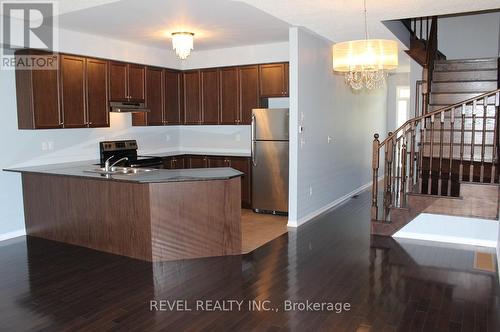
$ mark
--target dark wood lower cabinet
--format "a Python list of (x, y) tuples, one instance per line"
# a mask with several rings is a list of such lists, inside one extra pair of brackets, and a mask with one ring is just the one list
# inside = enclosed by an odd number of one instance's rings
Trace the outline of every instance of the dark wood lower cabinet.
[(163, 167), (166, 169), (177, 169), (200, 168), (227, 167), (231, 167), (245, 174), (241, 178), (241, 200), (243, 208), (251, 208), (251, 172), (250, 157), (216, 156), (192, 155), (181, 155), (179, 156), (171, 156), (163, 158)]

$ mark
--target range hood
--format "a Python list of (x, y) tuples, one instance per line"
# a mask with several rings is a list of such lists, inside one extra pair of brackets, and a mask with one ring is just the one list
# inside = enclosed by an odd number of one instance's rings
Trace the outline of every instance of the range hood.
[(150, 110), (149, 109), (145, 107), (145, 103), (143, 102), (110, 102), (110, 112), (127, 113), (139, 113), (150, 112)]

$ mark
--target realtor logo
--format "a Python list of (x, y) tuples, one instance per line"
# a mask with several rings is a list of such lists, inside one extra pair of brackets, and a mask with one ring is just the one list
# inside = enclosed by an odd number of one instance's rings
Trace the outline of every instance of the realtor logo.
[[(44, 54), (33, 55), (33, 54), (18, 56), (14, 57), (14, 51), (21, 49), (33, 49), (51, 52), (55, 47), (56, 37), (54, 32), (55, 20), (57, 16), (55, 11), (56, 7), (55, 3), (44, 1), (2, 1), (1, 4), (2, 50), (2, 54), (1, 65), (2, 69), (56, 69), (57, 61), (54, 61), (54, 55)], [(43, 58), (51, 57), (51, 61), (44, 61)]]

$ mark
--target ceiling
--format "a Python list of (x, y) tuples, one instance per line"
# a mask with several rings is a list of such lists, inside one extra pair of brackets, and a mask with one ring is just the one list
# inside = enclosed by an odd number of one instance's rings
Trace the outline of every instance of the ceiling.
[(188, 0), (176, 1), (154, 0), (124, 0), (120, 1), (98, 0), (92, 0), (94, 7), (80, 8), (81, 4), (69, 5), (75, 1), (64, 0), (60, 5), (59, 26), (64, 29), (79, 31), (91, 34), (100, 35), (157, 48), (171, 48), (170, 33), (177, 31), (190, 31), (195, 33), (195, 49), (200, 50), (213, 49), (287, 41), (289, 24), (277, 18), (243, 2), (226, 0)]

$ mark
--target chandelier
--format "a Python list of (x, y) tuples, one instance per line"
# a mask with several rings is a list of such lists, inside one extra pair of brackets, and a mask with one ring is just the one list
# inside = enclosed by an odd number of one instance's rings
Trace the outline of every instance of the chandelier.
[(193, 49), (193, 45), (194, 33), (188, 32), (175, 32), (171, 34), (172, 38), (172, 45), (177, 55), (181, 60), (185, 60), (190, 54)]
[(333, 46), (333, 67), (334, 71), (345, 73), (345, 78), (346, 84), (350, 85), (352, 89), (359, 90), (363, 88), (372, 89), (384, 86), (387, 74), (387, 70), (395, 69), (398, 65), (398, 47), (397, 42), (393, 40), (373, 39), (368, 39), (367, 19), (366, 0), (364, 0), (364, 9), (365, 39), (361, 40), (355, 40), (338, 43)]

